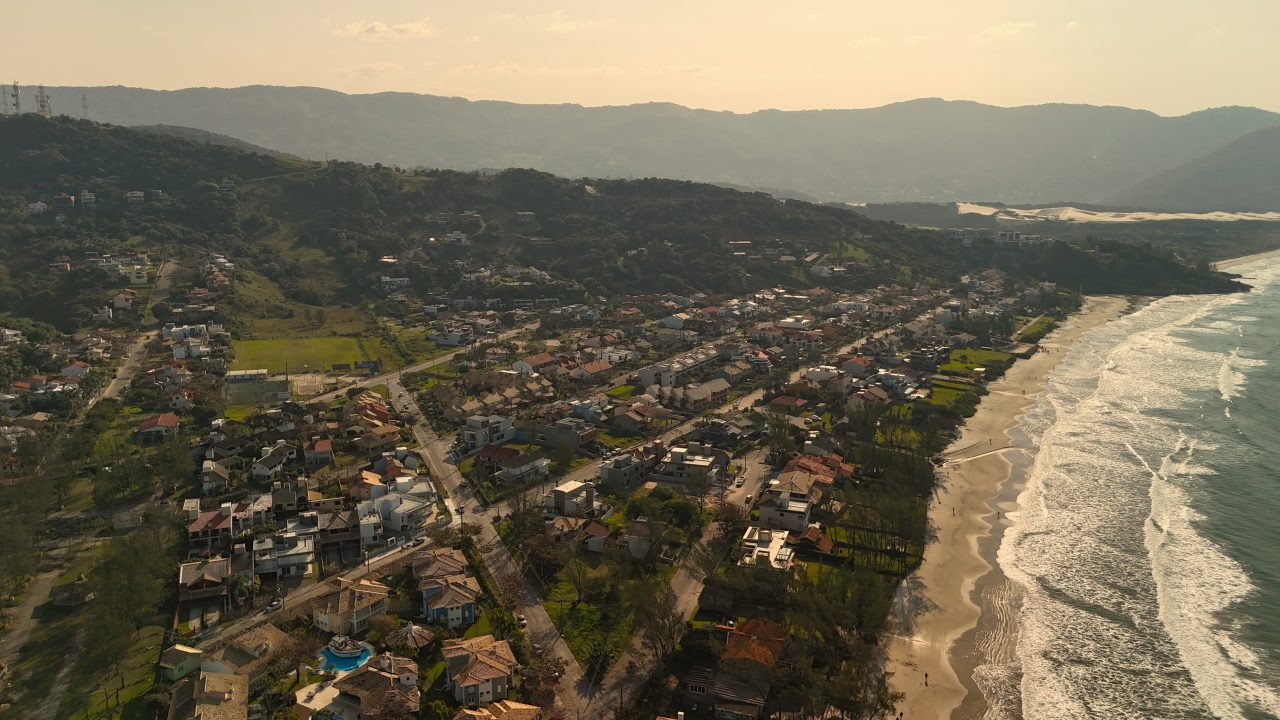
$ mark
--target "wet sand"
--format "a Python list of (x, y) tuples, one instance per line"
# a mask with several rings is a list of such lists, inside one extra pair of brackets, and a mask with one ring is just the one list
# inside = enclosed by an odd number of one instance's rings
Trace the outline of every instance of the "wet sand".
[(1015, 508), (1022, 481), (1005, 451), (1014, 446), (1010, 434), (1054, 367), (1079, 335), (1121, 315), (1131, 303), (1121, 296), (1088, 297), (1084, 307), (1040, 343), (1041, 350), (1029, 359), (1017, 361), (1004, 377), (988, 386), (990, 391), (945, 454), (944, 483), (929, 511), (936, 538), (926, 550), (921, 567), (904, 583), (895, 599), (886, 645), (890, 686), (905, 696), (897, 709), (913, 720), (983, 717), (985, 701), (973, 682), (973, 668), (989, 659), (1011, 659), (1016, 644), (1018, 599), (1015, 587), (1004, 578), (994, 559), (1005, 528), (1004, 515)]

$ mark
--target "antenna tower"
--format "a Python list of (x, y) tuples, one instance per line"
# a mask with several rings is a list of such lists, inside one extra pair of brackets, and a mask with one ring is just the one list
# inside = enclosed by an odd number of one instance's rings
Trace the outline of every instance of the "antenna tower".
[(9, 92), (0, 87), (0, 115), (9, 116)]
[(82, 102), (82, 119), (87, 120), (89, 113), (88, 111), (87, 94), (83, 93), (81, 98)]
[(50, 99), (42, 84), (38, 88), (36, 96), (37, 108), (37, 114), (45, 118), (52, 118), (52, 113)]
[(14, 104), (14, 115), (21, 115), (22, 113), (20, 101), (20, 93), (17, 81), (15, 80), (12, 85), (12, 97)]

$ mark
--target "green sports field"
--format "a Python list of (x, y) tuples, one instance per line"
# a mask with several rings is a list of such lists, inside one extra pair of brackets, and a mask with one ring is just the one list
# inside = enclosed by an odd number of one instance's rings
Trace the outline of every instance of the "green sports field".
[(232, 367), (237, 370), (265, 368), (273, 373), (291, 372), (328, 371), (335, 363), (353, 363), (365, 358), (356, 339), (343, 336), (279, 339), (258, 339), (233, 341), (235, 360)]

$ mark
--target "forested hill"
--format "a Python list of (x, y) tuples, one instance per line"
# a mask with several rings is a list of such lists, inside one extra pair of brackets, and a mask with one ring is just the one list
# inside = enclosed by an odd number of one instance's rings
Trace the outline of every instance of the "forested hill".
[[(241, 265), (257, 299), (263, 304), (325, 306), (360, 303), (379, 297), (380, 258), (394, 255), (410, 268), (415, 291), (474, 295), (529, 290), (470, 287), (461, 275), (484, 268), (535, 267), (552, 276), (538, 292), (580, 297), (661, 291), (727, 293), (772, 286), (858, 288), (894, 281), (954, 280), (964, 273), (995, 266), (1015, 269), (1030, 279), (1056, 280), (1061, 268), (1090, 268), (1078, 279), (1086, 292), (1213, 292), (1239, 288), (1225, 277), (1185, 265), (1165, 252), (1134, 246), (1118, 273), (1110, 249), (1055, 248), (1052, 262), (1042, 262), (1051, 248), (1013, 251), (982, 242), (969, 248), (935, 233), (868, 219), (852, 211), (689, 182), (666, 180), (570, 180), (531, 170), (510, 170), (490, 175), (444, 171), (418, 172), (349, 163), (309, 163), (66, 118), (47, 120), (31, 115), (0, 119), (0, 305), (66, 329), (98, 302), (93, 279), (79, 270), (52, 274), (47, 265), (59, 256), (80, 259), (86, 251), (110, 252), (135, 247), (225, 252)], [(84, 190), (98, 194), (94, 206), (27, 217), (26, 203)], [(484, 223), (440, 225), (439, 214), (476, 211)], [(163, 200), (131, 204), (122, 201), (129, 190), (164, 191)], [(458, 227), (471, 234), (469, 245), (455, 246), (433, 240)], [(814, 265), (846, 268), (836, 277), (821, 277)], [(288, 308), (258, 307), (257, 312), (288, 312)]]
[(49, 88), (54, 108), (78, 107), (84, 94), (94, 119), (125, 125), (167, 124), (201, 128), (300, 156), (466, 170), (528, 166), (570, 177), (667, 177), (751, 187), (784, 188), (826, 201), (995, 200), (1009, 203), (1100, 202), (1148, 177), (1215, 150), (1252, 131), (1280, 123), (1280, 115), (1253, 108), (1216, 108), (1173, 118), (1130, 108), (1059, 104), (1004, 108), (972, 102), (921, 99), (864, 109), (796, 111), (765, 110), (744, 114), (693, 109), (663, 102), (610, 107), (523, 104), (406, 93), (347, 94), (319, 88), (252, 86), (161, 91), (127, 87)]
[(1280, 211), (1280, 125), (1256, 131), (1220, 149), (1151, 178), (1118, 195), (1115, 200), (1133, 207), (1163, 209), (1215, 211)]

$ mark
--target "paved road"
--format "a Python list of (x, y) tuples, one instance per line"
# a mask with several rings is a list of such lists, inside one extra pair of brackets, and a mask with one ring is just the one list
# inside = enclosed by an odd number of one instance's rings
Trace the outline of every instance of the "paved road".
[[(579, 698), (576, 689), (582, 682), (583, 671), (544, 608), (538, 593), (527, 581), (494, 528), (491, 516), (510, 513), (510, 504), (504, 501), (488, 507), (480, 514), (481, 501), (464, 479), (456, 466), (448, 461), (447, 453), (455, 437), (440, 438), (425, 420), (421, 419), (411, 427), (420, 446), (419, 450), (437, 483), (449, 493), (447, 501), (455, 525), (467, 522), (480, 529), (477, 544), (486, 565), (495, 579), (517, 577), (524, 586), (523, 607), (518, 611), (526, 616), (525, 633), (530, 642), (538, 644), (543, 654), (550, 653), (564, 661), (565, 669), (557, 696), (568, 705)], [(396, 408), (415, 408), (413, 397), (396, 378), (390, 378), (387, 382), (391, 401)], [(572, 706), (570, 710), (586, 709)]]
[[(86, 407), (86, 412), (103, 398), (119, 399), (130, 386), (133, 380), (141, 370), (146, 359), (146, 347), (158, 334), (158, 329), (140, 330), (127, 348), (125, 361), (118, 367), (114, 378), (103, 389), (98, 396), (90, 400)], [(173, 281), (173, 273), (178, 267), (173, 261), (165, 261), (158, 272), (156, 284), (150, 300), (140, 313), (140, 317), (145, 319), (154, 303), (166, 300)]]
[[(350, 388), (359, 387), (367, 388), (385, 384), (389, 385), (393, 380), (398, 383), (402, 374), (419, 372), (430, 368), (448, 363), (458, 355), (471, 350), (475, 346), (465, 346), (451, 352), (411, 366), (363, 379), (343, 388), (311, 398), (311, 400), (328, 401), (335, 399), (345, 394)], [(538, 329), (540, 321), (534, 321), (486, 339), (485, 342), (507, 340), (524, 332)]]

